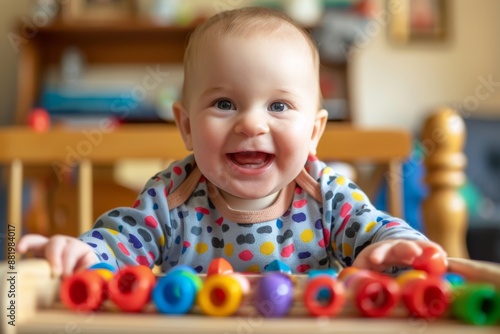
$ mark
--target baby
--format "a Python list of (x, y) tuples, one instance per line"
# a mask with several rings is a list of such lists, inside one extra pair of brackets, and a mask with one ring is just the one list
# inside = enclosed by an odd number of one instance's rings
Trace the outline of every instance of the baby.
[(185, 73), (182, 100), (174, 103), (173, 108), (176, 121), (186, 147), (194, 154), (172, 164), (149, 180), (132, 207), (117, 208), (106, 213), (97, 220), (93, 228), (78, 239), (66, 236), (43, 237), (38, 235), (26, 235), (18, 243), (18, 251), (23, 253), (29, 250), (48, 259), (56, 274), (68, 275), (101, 260), (117, 267), (129, 264), (159, 265), (165, 271), (178, 264), (190, 265), (198, 272), (205, 272), (212, 258), (221, 257), (227, 259), (237, 271), (262, 272), (274, 260), (280, 260), (298, 274), (308, 270), (344, 266), (352, 266), (381, 271), (394, 266), (407, 267), (428, 247), (434, 248), (445, 258), (446, 254), (440, 247), (402, 221), (376, 209), (356, 185), (315, 158), (317, 144), (325, 128), (327, 113), (321, 106), (318, 51), (310, 35), (282, 13), (263, 8), (244, 8), (221, 13), (212, 17), (197, 28), (190, 38), (185, 55)]

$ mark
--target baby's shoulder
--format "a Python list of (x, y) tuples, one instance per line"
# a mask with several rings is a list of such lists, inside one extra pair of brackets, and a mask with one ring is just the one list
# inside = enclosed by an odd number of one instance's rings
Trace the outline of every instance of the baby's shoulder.
[(167, 168), (157, 173), (148, 180), (146, 187), (153, 187), (159, 185), (164, 185), (166, 194), (167, 195), (171, 193), (177, 189), (187, 178), (195, 168), (195, 161), (193, 155), (188, 155), (185, 159), (172, 162)]

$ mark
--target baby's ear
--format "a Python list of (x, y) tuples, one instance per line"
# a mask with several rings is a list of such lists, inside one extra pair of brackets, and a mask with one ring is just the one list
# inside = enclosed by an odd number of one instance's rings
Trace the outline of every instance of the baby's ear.
[(313, 131), (311, 137), (309, 153), (312, 155), (316, 155), (316, 150), (320, 139), (324, 132), (328, 117), (328, 112), (324, 109), (320, 109), (317, 113), (315, 118)]
[(192, 151), (193, 148), (190, 124), (189, 113), (185, 107), (180, 101), (176, 101), (173, 105), (173, 112), (175, 119), (176, 124), (180, 132), (186, 148), (187, 150)]

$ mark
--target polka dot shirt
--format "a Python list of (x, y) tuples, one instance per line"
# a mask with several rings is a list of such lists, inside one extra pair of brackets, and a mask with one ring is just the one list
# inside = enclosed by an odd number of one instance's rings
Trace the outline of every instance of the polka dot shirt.
[(424, 235), (413, 229), (405, 222), (376, 209), (361, 190), (350, 180), (336, 173), (324, 163), (311, 156), (299, 176), (282, 191), (275, 203), (266, 209), (253, 211), (237, 211), (229, 207), (215, 186), (205, 179), (195, 164), (194, 157), (190, 155), (182, 161), (175, 162), (149, 180), (132, 207), (115, 208), (98, 218), (92, 230), (83, 234), (80, 239), (90, 245), (101, 260), (117, 267), (127, 264), (159, 265), (165, 271), (178, 264), (190, 265), (199, 273), (206, 272), (208, 265), (213, 258), (222, 257), (228, 260), (238, 272), (262, 272), (274, 260), (281, 260), (296, 273), (303, 273), (311, 269), (337, 268), (351, 265), (356, 256), (367, 246), (376, 241), (395, 238), (412, 239), (426, 239)]

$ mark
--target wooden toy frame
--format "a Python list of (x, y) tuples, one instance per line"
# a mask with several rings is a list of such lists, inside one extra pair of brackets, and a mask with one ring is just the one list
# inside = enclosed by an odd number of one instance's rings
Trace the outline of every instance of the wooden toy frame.
[[(155, 312), (153, 305), (144, 312), (135, 314), (110, 311), (81, 313), (65, 309), (58, 299), (60, 277), (51, 277), (51, 271), (47, 261), (38, 259), (27, 259), (17, 262), (12, 272), (6, 262), (1, 263), (0, 268), (1, 279), (0, 308), (2, 312), (0, 327), (2, 333), (8, 334), (43, 333), (163, 333), (167, 331), (177, 333), (299, 333), (313, 332), (318, 333), (346, 332), (351, 333), (424, 333), (428, 334), (439, 333), (498, 333), (499, 326), (481, 327), (463, 324), (457, 320), (446, 318), (435, 320), (418, 319), (410, 317), (403, 308), (396, 310), (389, 318), (377, 319), (361, 318), (354, 308), (346, 306), (339, 316), (331, 318), (315, 318), (308, 316), (305, 308), (299, 305), (293, 307), (290, 315), (284, 318), (264, 318), (253, 311), (252, 307), (243, 306), (237, 314), (228, 318), (210, 317), (199, 314), (196, 309), (190, 314), (183, 316), (168, 316)], [(500, 265), (470, 260), (449, 258), (450, 270), (464, 275), (468, 280), (475, 281), (490, 282), (500, 289)], [(9, 325), (8, 306), (15, 304), (15, 326)], [(8, 280), (13, 277), (15, 281), (14, 289)], [(16, 296), (9, 296), (9, 289), (13, 290)]]

